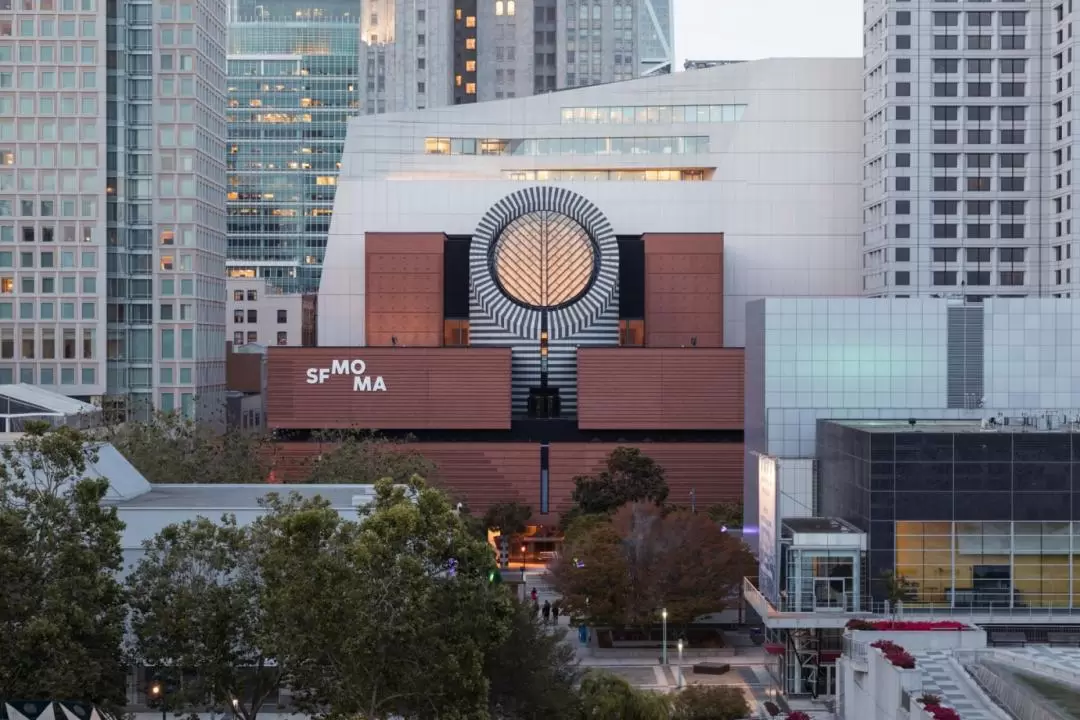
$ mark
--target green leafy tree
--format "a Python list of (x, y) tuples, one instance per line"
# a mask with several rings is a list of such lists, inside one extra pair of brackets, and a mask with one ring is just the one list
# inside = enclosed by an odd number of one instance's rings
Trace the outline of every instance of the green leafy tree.
[(397, 483), (406, 483), (414, 476), (427, 478), (435, 476), (436, 468), (435, 464), (422, 455), (417, 448), (408, 441), (393, 441), (373, 433), (349, 431), (329, 431), (319, 434), (319, 441), (328, 443), (328, 449), (312, 462), (306, 482), (316, 484), (372, 484), (384, 478), (389, 478)]
[(672, 720), (741, 720), (750, 714), (750, 706), (741, 688), (730, 686), (713, 686), (691, 685), (674, 695)]
[(661, 506), (668, 497), (668, 488), (664, 475), (663, 468), (637, 448), (629, 447), (618, 447), (609, 454), (603, 471), (593, 476), (578, 476), (574, 478), (575, 488), (571, 497), (578, 512), (584, 514), (602, 514), (609, 513), (630, 502), (652, 502)]
[(607, 673), (589, 670), (585, 675), (580, 688), (580, 700), (581, 704), (580, 717), (584, 720), (669, 720), (671, 716), (671, 701), (668, 696), (635, 688), (625, 680)]
[(593, 527), (568, 544), (562, 560), (553, 570), (553, 582), (571, 612), (610, 625), (648, 627), (656, 623), (660, 607), (667, 608), (670, 624), (686, 625), (702, 615), (723, 611), (728, 599), (734, 597), (744, 576), (753, 572), (754, 560), (746, 546), (704, 515), (685, 511), (666, 513), (655, 505), (634, 503), (622, 507), (609, 522)]
[(551, 718), (574, 718), (578, 710), (577, 684), (581, 677), (573, 647), (565, 641), (565, 629), (550, 632), (540, 625), (526, 605), (515, 602), (508, 635), (505, 640), (490, 649), (485, 660), (485, 673), (490, 682), (489, 705), (490, 717), (502, 720), (547, 720)]
[(267, 653), (268, 639), (262, 600), (263, 589), (258, 570), (258, 551), (249, 534), (230, 514), (217, 523), (204, 518), (168, 526), (144, 543), (144, 554), (128, 578), (130, 619), (133, 636), (132, 661), (160, 669), (165, 675), (183, 669), (184, 677), (169, 676), (169, 707), (176, 712), (202, 713), (232, 709), (244, 720), (254, 720), (265, 702), (280, 684), (281, 669)]
[(233, 429), (218, 434), (211, 426), (197, 423), (176, 412), (160, 412), (149, 422), (131, 422), (107, 427), (101, 434), (111, 443), (152, 483), (264, 483), (269, 473), (271, 453), (267, 451), (272, 439), (264, 433)]
[(273, 499), (268, 503), (269, 514), (257, 523), (255, 534), (265, 541), (260, 570), (266, 584), (268, 623), (274, 629), (271, 646), (286, 672), (285, 680), (304, 710), (323, 716), (384, 720), (391, 717), (485, 718), (489, 707), (489, 683), (484, 668), (490, 650), (507, 640), (514, 601), (502, 586), (488, 579), (494, 564), (490, 548), (472, 534), (443, 494), (414, 477), (406, 488), (381, 479), (376, 485), (376, 498), (358, 524), (344, 520), (322, 500)]
[(64, 426), (51, 431), (46, 423), (28, 423), (23, 436), (3, 448), (0, 469), (0, 643), (0, 698), (51, 699), (81, 699), (113, 710), (124, 706), (126, 681), (122, 644), (125, 612), (123, 587), (116, 577), (122, 567), (121, 534), (124, 526), (114, 509), (100, 505), (108, 490), (107, 480), (86, 477), (87, 467), (96, 460), (96, 451), (81, 432)]
[(508, 503), (498, 503), (490, 506), (484, 517), (485, 524), (488, 529), (497, 530), (502, 534), (508, 536), (519, 535), (525, 532), (532, 515), (532, 507), (514, 502)]
[(714, 521), (730, 529), (742, 529), (744, 521), (744, 511), (741, 502), (731, 501), (710, 506), (705, 513)]

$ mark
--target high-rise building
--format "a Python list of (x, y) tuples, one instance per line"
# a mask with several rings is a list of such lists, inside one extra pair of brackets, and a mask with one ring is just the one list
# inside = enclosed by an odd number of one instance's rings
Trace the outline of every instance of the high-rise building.
[(224, 0), (199, 0), (171, 2), (79, 0), (83, 7), (97, 4), (109, 23), (107, 98), (107, 177), (104, 183), (107, 196), (107, 348), (109, 364), (106, 390), (116, 408), (128, 416), (146, 416), (152, 406), (206, 420), (220, 420), (225, 384), (225, 212), (225, 165), (221, 150), (225, 141), (225, 79), (226, 7)]
[(639, 57), (639, 74), (643, 75), (671, 73), (673, 69), (674, 57), (673, 51), (674, 43), (673, 31), (674, 27), (673, 10), (674, 0), (640, 0), (638, 49)]
[(974, 2), (912, 4), (901, 0), (867, 0), (865, 7), (865, 107), (863, 291), (872, 296), (956, 295), (976, 302), (990, 296), (1069, 295), (1080, 277), (1075, 275), (1069, 239), (1072, 231), (1072, 69), (1071, 9), (1067, 3)]
[(299, 293), (317, 290), (348, 119), (362, 110), (365, 94), (372, 103), (377, 91), (365, 92), (360, 66), (375, 59), (361, 57), (361, 0), (312, 3), (304, 1), (253, 4), (246, 1), (234, 6), (229, 26), (227, 148), (228, 271), (230, 278), (262, 278), (282, 292)]
[(209, 416), (224, 398), (224, 171), (225, 3), (221, 0), (152, 2), (136, 0), (0, 0), (0, 245), (10, 242), (0, 259), (0, 383), (16, 381), (51, 386), (68, 395), (103, 400), (125, 416), (146, 417), (153, 406)]

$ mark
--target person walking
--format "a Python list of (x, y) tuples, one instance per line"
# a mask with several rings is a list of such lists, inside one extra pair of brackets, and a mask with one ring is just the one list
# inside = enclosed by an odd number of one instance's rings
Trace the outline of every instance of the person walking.
[(559, 603), (557, 600), (552, 604), (551, 611), (554, 625), (558, 625), (559, 616), (560, 612)]
[(542, 609), (543, 622), (546, 626), (549, 622), (550, 618), (552, 609), (551, 605), (549, 601), (545, 600)]
[(537, 601), (534, 598), (532, 605), (532, 612), (534, 619), (537, 618), (540, 612), (540, 607)]
[(534, 604), (538, 602), (538, 593), (536, 588), (534, 587), (531, 591), (531, 600), (532, 600)]

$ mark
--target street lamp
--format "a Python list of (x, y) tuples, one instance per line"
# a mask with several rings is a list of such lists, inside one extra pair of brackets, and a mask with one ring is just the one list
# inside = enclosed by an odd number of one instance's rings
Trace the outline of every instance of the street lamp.
[(161, 714), (162, 720), (166, 720), (167, 716), (167, 712), (164, 689), (159, 683), (154, 683), (150, 689), (151, 696), (161, 701)]
[(665, 607), (662, 611), (662, 665), (666, 666), (668, 664), (667, 655), (667, 618), (668, 614)]
[(678, 651), (678, 672), (677, 687), (681, 689), (683, 686), (683, 669), (682, 671), (684, 640), (680, 638), (677, 645)]
[(234, 717), (238, 717), (239, 700), (237, 698), (233, 698), (231, 702), (233, 710)]
[(526, 565), (526, 545), (523, 544), (521, 547), (522, 559), (521, 561), (522, 565), (522, 571), (524, 572)]

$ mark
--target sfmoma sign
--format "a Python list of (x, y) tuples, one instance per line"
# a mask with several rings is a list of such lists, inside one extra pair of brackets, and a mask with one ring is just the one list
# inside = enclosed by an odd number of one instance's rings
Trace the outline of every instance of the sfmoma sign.
[(383, 377), (366, 374), (366, 363), (361, 359), (344, 360), (332, 360), (330, 367), (310, 368), (306, 370), (307, 384), (324, 384), (333, 376), (344, 375), (351, 376), (353, 380), (353, 392), (384, 392), (388, 390)]

